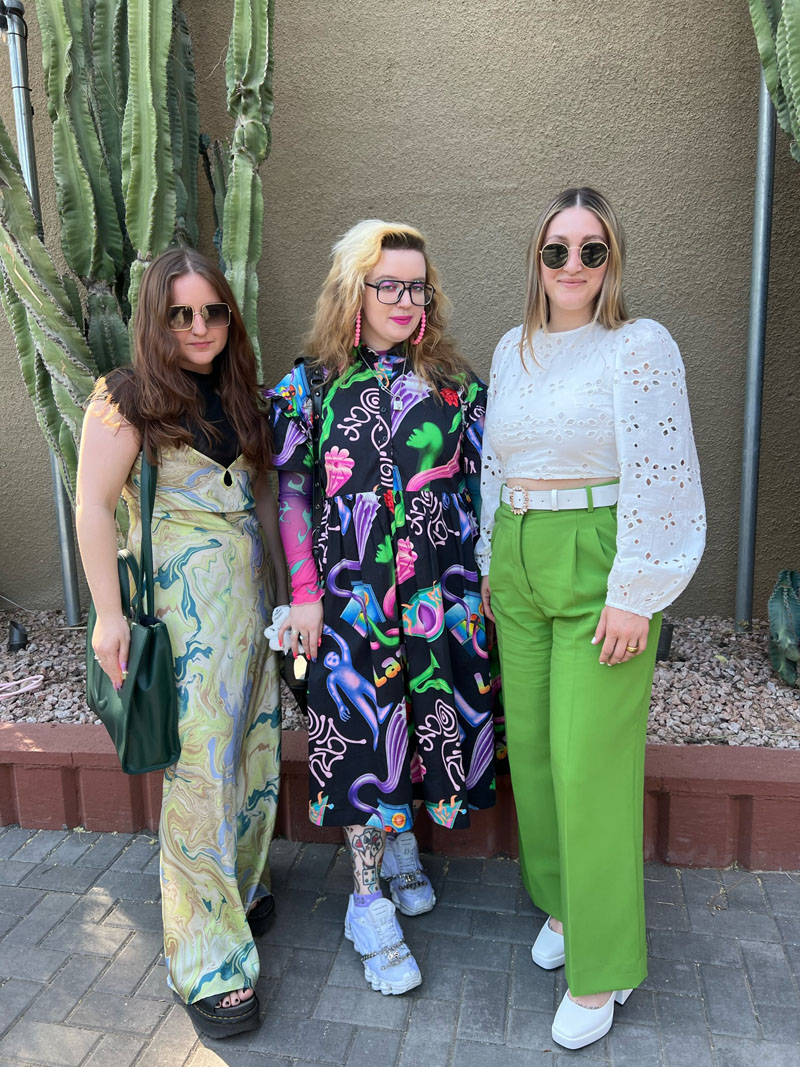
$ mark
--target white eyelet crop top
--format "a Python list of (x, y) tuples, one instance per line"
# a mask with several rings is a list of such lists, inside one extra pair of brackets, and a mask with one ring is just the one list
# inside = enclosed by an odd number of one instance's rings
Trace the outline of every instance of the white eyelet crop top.
[(494, 353), (489, 384), (482, 459), (482, 523), (475, 554), (482, 574), (489, 574), (492, 532), (502, 484), (517, 479), (619, 479), (617, 552), (608, 581), (607, 604), (648, 617), (670, 604), (686, 587), (699, 562), (705, 543), (704, 504), (680, 352), (667, 330), (654, 320), (640, 319), (612, 331), (596, 323), (561, 333), (536, 332), (524, 367), (519, 352), (521, 325), (503, 336)]

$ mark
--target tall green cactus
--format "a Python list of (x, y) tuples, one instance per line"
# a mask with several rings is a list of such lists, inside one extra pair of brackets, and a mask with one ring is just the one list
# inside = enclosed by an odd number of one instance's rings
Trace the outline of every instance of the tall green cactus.
[(128, 232), (137, 256), (131, 265), (129, 299), (133, 314), (141, 278), (148, 261), (171, 244), (176, 226), (176, 199), (172, 152), (170, 145), (170, 115), (167, 99), (167, 70), (172, 34), (172, 4), (164, 0), (128, 0), (128, 45), (130, 58), (128, 96), (122, 128), (123, 184)]
[(12, 144), (4, 127), (0, 124), (0, 298), (14, 335), (25, 383), (34, 405), (38, 419), (49, 445), (59, 458), (66, 485), (71, 485), (74, 478), (83, 404), (92, 387), (97, 369), (84, 335), (76, 322), (74, 296), (63, 283), (37, 233), (37, 224)]
[(270, 122), (274, 106), (272, 85), (274, 61), (273, 44), (274, 0), (236, 0), (226, 62), (228, 112), (236, 119), (231, 145), (231, 165), (226, 181), (221, 250), (227, 278), (243, 311), (246, 327), (254, 344), (260, 372), (261, 367), (257, 317), (258, 283), (256, 268), (262, 249), (263, 204), (262, 183), (257, 170), (268, 154), (271, 141)]
[[(141, 278), (149, 260), (171, 245), (197, 243), (197, 177), (199, 138), (194, 66), (187, 21), (176, 0), (36, 0), (42, 35), (48, 111), (53, 125), (53, 157), (62, 254), (70, 272), (61, 279), (40, 238), (11, 141), (0, 121), (0, 299), (12, 328), (24, 378), (44, 434), (59, 459), (68, 493), (74, 498), (77, 451), (83, 410), (97, 376), (130, 361), (129, 328)], [(261, 250), (262, 202), (258, 168), (269, 150), (272, 103), (272, 0), (235, 0), (227, 67), (228, 107), (236, 122), (231, 145), (216, 142), (206, 158), (219, 232), (215, 240), (257, 346), (257, 264)]]
[(774, 104), (779, 124), (789, 136), (791, 153), (796, 160), (800, 161), (800, 3), (796, 0), (749, 0), (750, 13), (767, 86)]

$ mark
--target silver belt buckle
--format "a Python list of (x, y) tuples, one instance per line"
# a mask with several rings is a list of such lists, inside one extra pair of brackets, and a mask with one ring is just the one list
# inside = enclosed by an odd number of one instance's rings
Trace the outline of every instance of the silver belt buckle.
[[(517, 515), (521, 515), (526, 513), (528, 509), (528, 489), (519, 486), (509, 487), (510, 504), (513, 514)], [(517, 493), (522, 494), (522, 502), (517, 504), (516, 495)]]

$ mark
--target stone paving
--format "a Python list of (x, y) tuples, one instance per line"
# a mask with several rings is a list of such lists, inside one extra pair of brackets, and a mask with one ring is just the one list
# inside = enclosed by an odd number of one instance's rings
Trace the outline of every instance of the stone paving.
[(645, 869), (650, 968), (648, 980), (618, 1012), (609, 1037), (587, 1049), (571, 1053), (554, 1046), (549, 1033), (552, 1014), (564, 990), (563, 971), (548, 974), (533, 966), (528, 949), (542, 920), (521, 889), (517, 863), (506, 859), (480, 860), (425, 856), (440, 902), (432, 913), (403, 921), (407, 939), (423, 970), (423, 986), (402, 997), (382, 997), (367, 987), (354, 950), (341, 934), (349, 879), (348, 858), (336, 846), (274, 843), (272, 861), (278, 920), (259, 942), (263, 973), (257, 988), (265, 1018), (258, 1031), (221, 1042), (198, 1038), (186, 1014), (166, 990), (161, 952), (157, 843), (152, 836), (26, 830), (0, 827), (0, 1063), (5, 1067), (213, 1067), (319, 1067), (326, 1064), (369, 1067), (564, 1067), (572, 1061), (586, 1067), (798, 1067), (800, 1060), (800, 873), (751, 873), (740, 870), (684, 870), (651, 864)]

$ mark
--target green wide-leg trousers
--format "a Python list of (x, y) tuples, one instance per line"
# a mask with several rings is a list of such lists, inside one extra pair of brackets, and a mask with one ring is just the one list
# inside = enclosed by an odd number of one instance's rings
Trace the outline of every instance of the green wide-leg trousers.
[(616, 551), (616, 506), (570, 511), (531, 511), (518, 516), (503, 502), (497, 511), (489, 579), (498, 634), (511, 776), (519, 824), (520, 859), (523, 882), (536, 905), (564, 923), (567, 981), (573, 994), (582, 995), (637, 986), (647, 974), (643, 890), (642, 833), (645, 736), (661, 615), (651, 621), (646, 650), (626, 663), (610, 666), (599, 664), (600, 646), (591, 643), (607, 594), (607, 579)]

